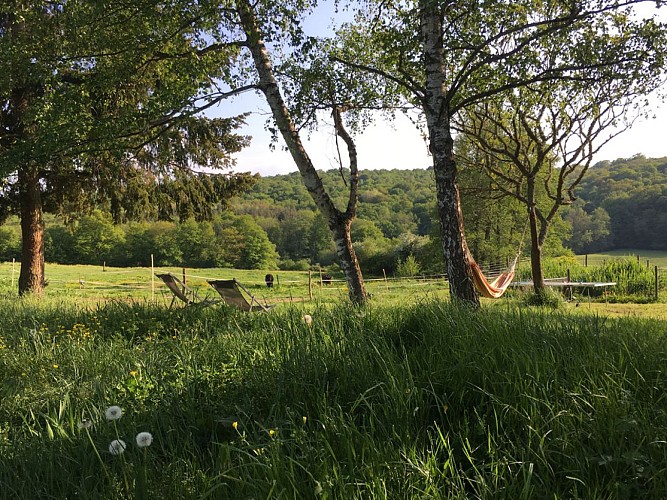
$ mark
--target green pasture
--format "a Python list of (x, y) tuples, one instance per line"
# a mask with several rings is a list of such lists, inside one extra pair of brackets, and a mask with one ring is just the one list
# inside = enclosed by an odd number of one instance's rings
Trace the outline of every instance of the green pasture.
[[(475, 312), (428, 298), (412, 304), (381, 305), (375, 302), (363, 309), (343, 305), (310, 304), (311, 324), (305, 322), (300, 306), (285, 304), (268, 313), (243, 314), (224, 307), (183, 307), (168, 309), (162, 303), (113, 301), (84, 307), (77, 301), (20, 299), (0, 295), (0, 496), (4, 498), (149, 498), (212, 499), (246, 498), (289, 499), (577, 498), (596, 499), (625, 498), (662, 499), (667, 497), (667, 325), (666, 321), (606, 317), (577, 307), (578, 315), (513, 307), (508, 300)], [(122, 417), (108, 421), (106, 410), (118, 405)]]
[[(90, 303), (112, 300), (130, 300), (151, 301), (161, 304), (170, 304), (172, 296), (164, 284), (153, 273), (171, 272), (183, 281), (184, 268), (116, 268), (87, 265), (71, 265), (47, 264), (45, 274), (48, 283), (45, 292), (48, 297), (73, 299)], [(305, 272), (300, 271), (252, 270), (221, 269), (198, 269), (186, 268), (185, 273), (186, 284), (204, 298), (216, 298), (216, 293), (206, 280), (236, 278), (260, 299), (270, 303), (308, 302), (319, 303), (337, 303), (347, 298), (346, 282), (337, 276), (330, 285), (322, 284), (320, 271)], [(440, 278), (424, 276), (413, 279), (377, 278), (366, 278), (367, 289), (376, 299), (399, 302), (405, 300), (421, 300), (425, 298), (446, 298), (448, 294), (447, 282)], [(9, 294), (15, 293), (19, 272), (19, 264), (0, 263), (0, 291)], [(268, 289), (264, 280), (268, 272), (275, 276), (274, 286)]]
[(600, 265), (604, 262), (611, 259), (628, 258), (637, 259), (643, 265), (663, 267), (667, 268), (667, 251), (657, 251), (633, 249), (624, 249), (622, 250), (615, 250), (607, 252), (592, 254), (588, 254), (588, 256), (580, 255), (577, 256), (577, 262), (583, 265), (587, 259), (589, 266)]

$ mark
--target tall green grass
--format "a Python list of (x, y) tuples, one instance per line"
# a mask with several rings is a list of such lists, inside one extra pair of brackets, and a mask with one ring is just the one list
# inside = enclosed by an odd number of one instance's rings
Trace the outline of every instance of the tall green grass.
[[(306, 311), (314, 318), (311, 326), (302, 321), (304, 310), (284, 307), (267, 314), (243, 315), (222, 307), (167, 309), (148, 304), (113, 303), (93, 309), (4, 300), (0, 306), (0, 377), (0, 490), (6, 498), (553, 498), (665, 498), (667, 494), (667, 340), (665, 323), (496, 308), (473, 312), (435, 301), (395, 308), (313, 307)], [(140, 450), (133, 439), (142, 430), (153, 434), (154, 444)], [(107, 423), (103, 410), (118, 404), (124, 413), (121, 419)], [(119, 437), (128, 444), (123, 455), (110, 454), (108, 444)], [(78, 429), (84, 418), (93, 422), (91, 429)]]
[[(607, 300), (611, 299), (643, 302), (655, 298), (655, 274), (653, 268), (648, 268), (631, 258), (620, 258), (607, 260), (596, 266), (585, 266), (574, 257), (547, 258), (543, 262), (543, 268), (544, 276), (548, 278), (565, 278), (569, 275), (572, 282), (613, 282), (617, 284), (608, 290)], [(525, 262), (520, 265), (517, 271), (517, 279), (522, 280), (531, 279), (530, 262)]]

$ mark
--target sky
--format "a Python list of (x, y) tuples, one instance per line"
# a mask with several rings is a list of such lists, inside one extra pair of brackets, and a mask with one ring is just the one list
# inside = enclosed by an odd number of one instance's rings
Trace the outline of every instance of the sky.
[[(393, 123), (380, 120), (355, 137), (358, 154), (358, 165), (361, 170), (376, 169), (404, 169), (427, 168), (433, 164), (427, 150), (427, 145), (421, 134), (407, 118), (399, 115)], [(293, 172), (297, 169), (289, 153), (284, 150), (282, 139), (272, 147), (270, 133), (264, 129), (269, 112), (268, 104), (257, 94), (248, 92), (230, 101), (225, 101), (211, 114), (227, 116), (243, 112), (251, 112), (246, 125), (237, 131), (242, 134), (252, 136), (251, 145), (235, 155), (236, 165), (233, 171), (258, 173), (264, 176), (278, 175)], [(639, 120), (628, 130), (614, 138), (595, 155), (593, 162), (631, 157), (638, 153), (650, 158), (667, 156), (667, 104), (652, 96), (650, 114), (656, 118)], [(339, 167), (332, 125), (320, 129), (309, 137), (302, 136), (307, 151), (317, 170), (327, 170)], [(306, 23), (305, 27), (308, 34), (322, 34), (327, 31), (332, 7), (325, 2)], [(341, 154), (346, 165), (346, 149), (341, 145)], [(667, 18), (667, 13), (661, 13), (661, 17)]]

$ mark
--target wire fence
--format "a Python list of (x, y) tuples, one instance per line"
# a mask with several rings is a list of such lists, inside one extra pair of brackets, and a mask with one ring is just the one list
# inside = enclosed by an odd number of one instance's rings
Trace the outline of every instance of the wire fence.
[[(170, 267), (111, 268), (104, 266), (70, 266), (54, 264), (46, 264), (46, 294), (57, 296), (73, 296), (91, 300), (130, 299), (161, 301), (171, 300), (171, 294), (163, 282), (156, 277), (156, 273), (171, 273), (205, 296), (215, 295), (215, 291), (207, 282), (211, 280), (236, 278), (255, 293), (275, 302), (297, 302), (311, 300), (338, 300), (348, 296), (346, 280), (338, 278), (331, 278), (321, 271), (269, 271), (275, 278), (270, 288), (265, 281), (265, 271), (252, 271), (225, 269), (193, 269)], [(368, 292), (376, 296), (397, 296), (409, 294), (448, 294), (448, 283), (446, 274), (425, 274), (409, 277), (389, 276), (385, 274), (381, 277), (366, 277), (364, 281)], [(0, 263), (0, 291), (5, 294), (17, 294), (20, 264), (16, 262)], [(655, 286), (651, 292), (657, 299), (667, 288), (667, 266), (654, 266)], [(482, 271), (490, 279), (508, 269), (506, 265), (497, 263), (482, 266)], [(526, 266), (531, 260), (527, 256), (520, 261), (519, 266)], [(548, 276), (552, 279), (565, 279), (557, 277)]]

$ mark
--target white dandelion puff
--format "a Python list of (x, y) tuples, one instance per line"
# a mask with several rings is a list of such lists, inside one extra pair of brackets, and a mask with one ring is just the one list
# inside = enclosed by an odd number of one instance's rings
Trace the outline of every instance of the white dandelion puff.
[(147, 447), (151, 445), (153, 440), (153, 436), (148, 432), (141, 432), (137, 434), (136, 438), (136, 442), (138, 447), (141, 448)]
[(112, 441), (109, 446), (109, 452), (113, 455), (118, 455), (122, 454), (125, 450), (126, 449), (126, 445), (124, 441), (120, 439), (115, 439), (117, 440)]
[(77, 424), (77, 426), (79, 430), (90, 429), (92, 428), (92, 421), (89, 419), (83, 419), (82, 421)]
[(310, 326), (313, 322), (313, 319), (311, 315), (306, 314), (306, 315), (303, 316), (303, 319), (304, 323)]
[(115, 405), (107, 408), (105, 412), (106, 419), (109, 421), (112, 421), (120, 419), (122, 415), (122, 411), (120, 407)]

